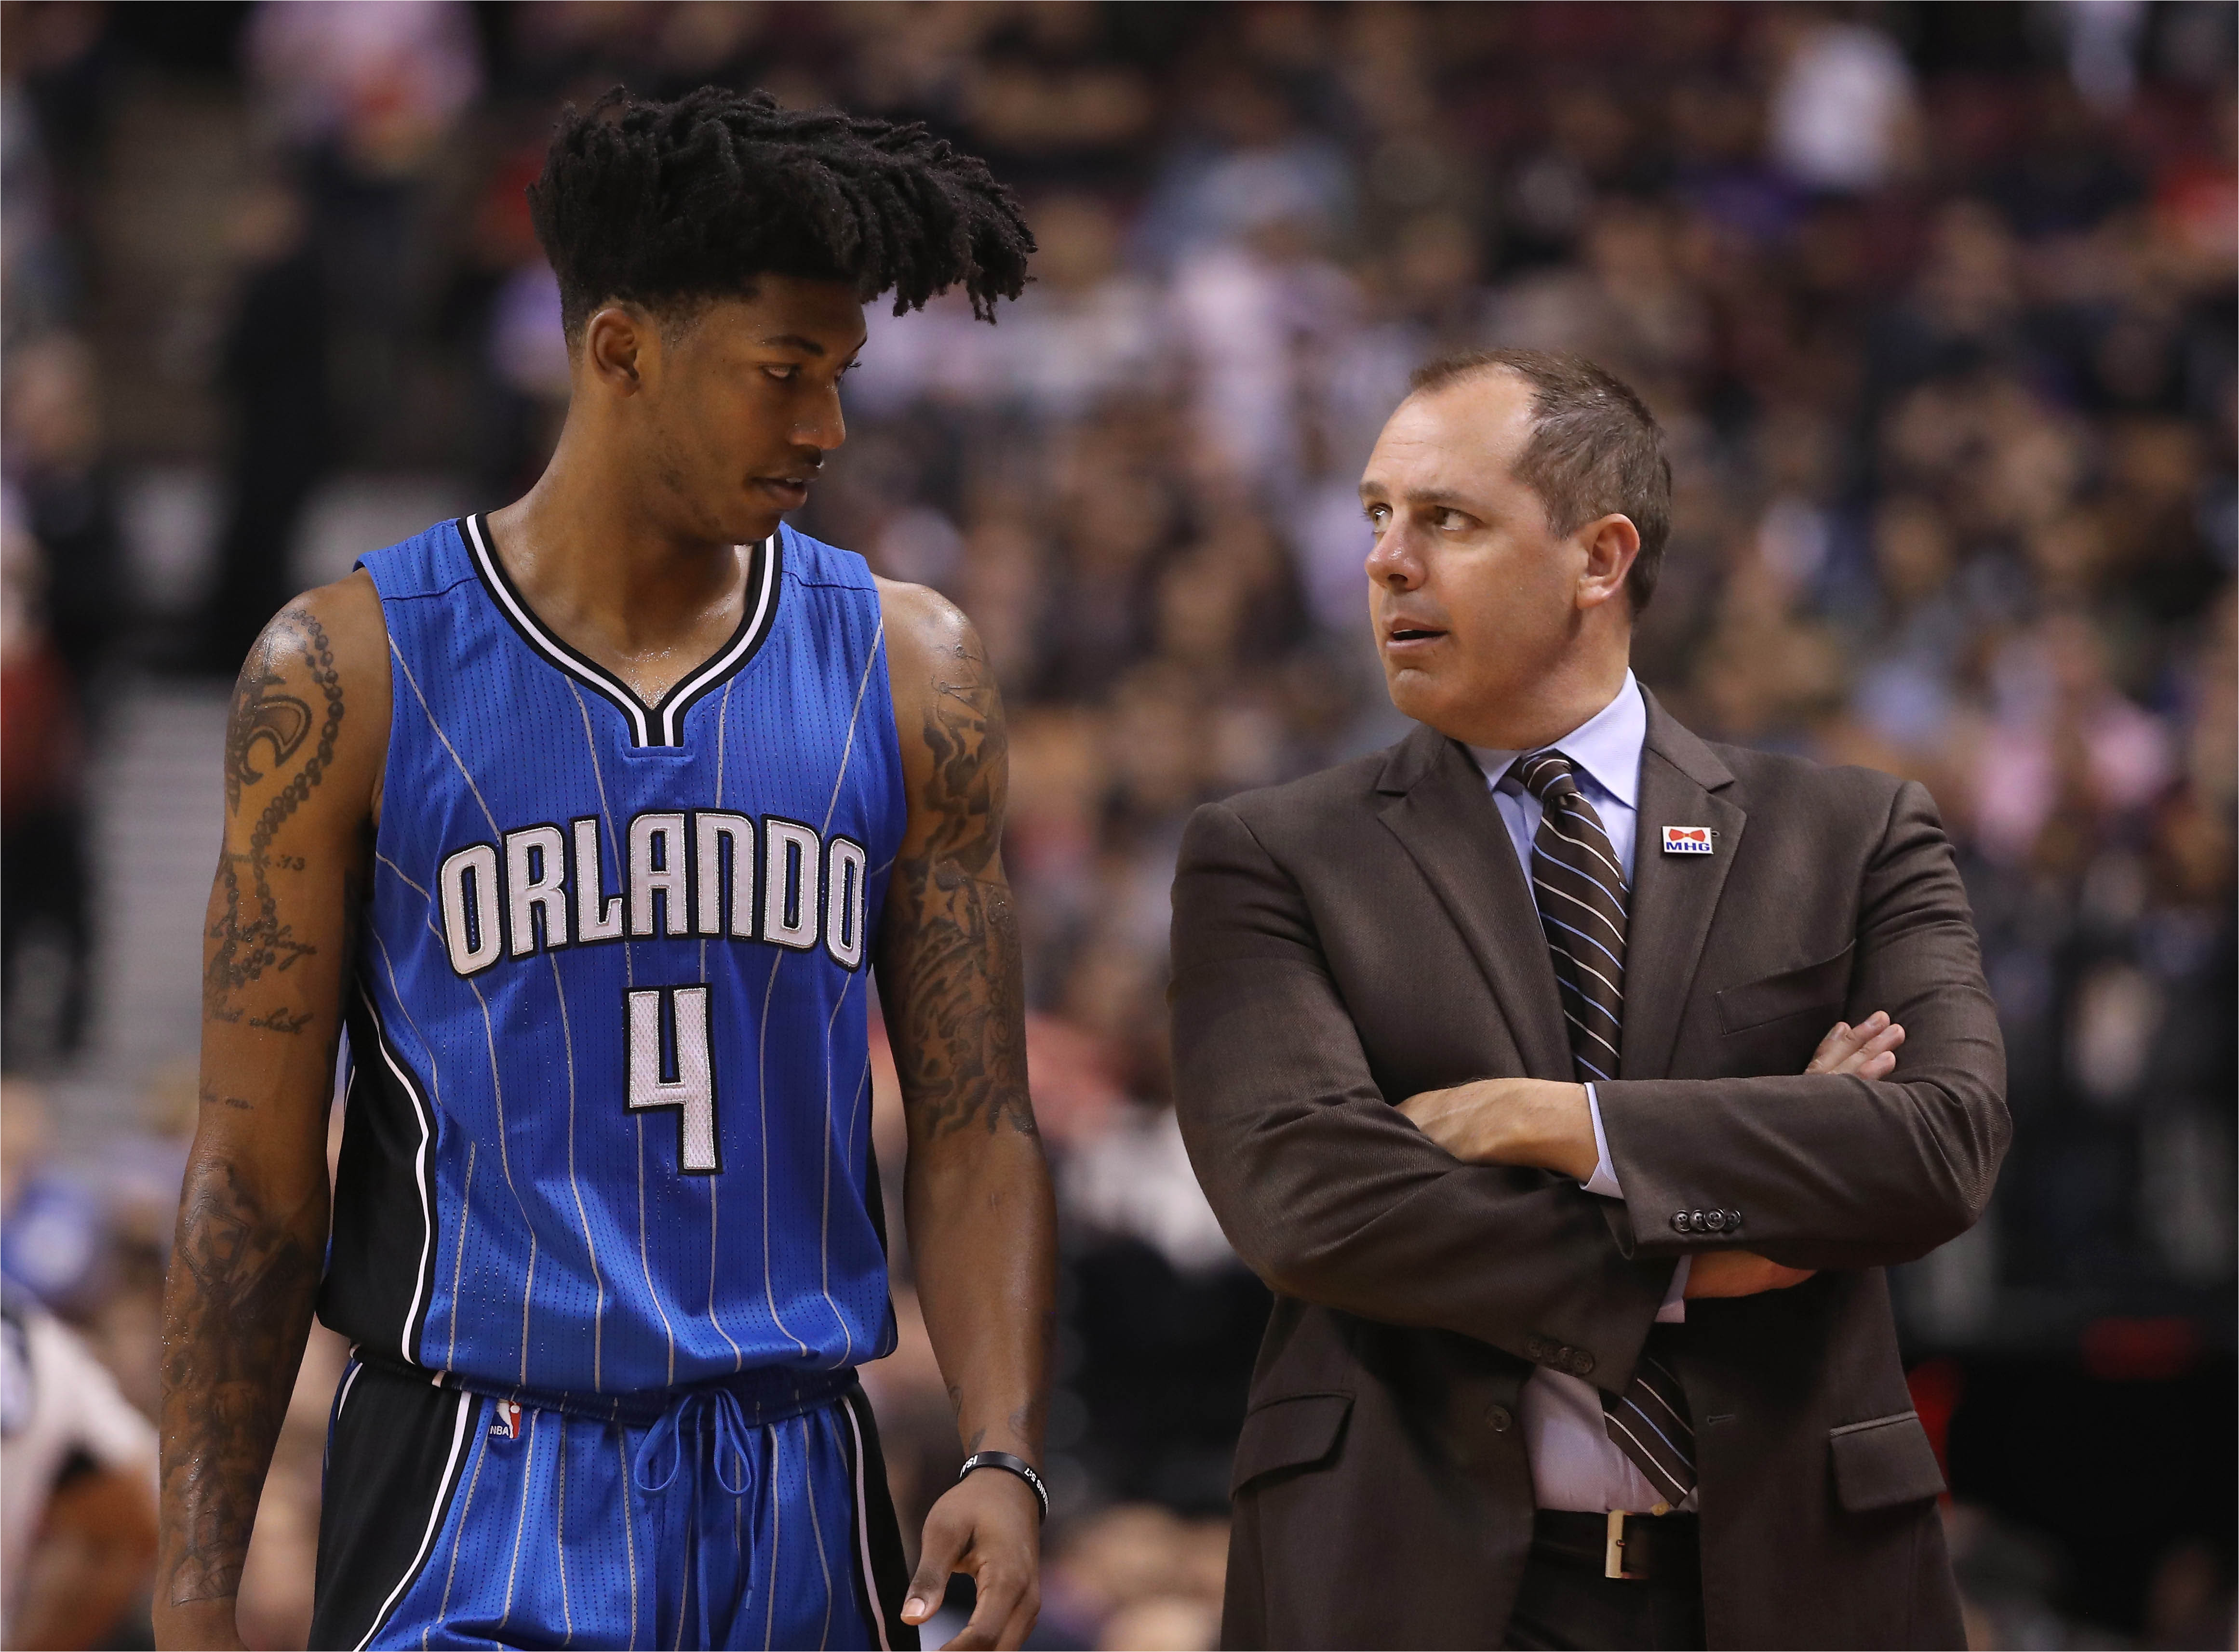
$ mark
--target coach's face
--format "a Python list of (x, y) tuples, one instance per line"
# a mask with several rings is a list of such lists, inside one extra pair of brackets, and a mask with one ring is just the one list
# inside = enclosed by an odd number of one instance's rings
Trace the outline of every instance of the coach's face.
[(1532, 390), (1523, 378), (1496, 368), (1409, 397), (1389, 419), (1367, 463), (1359, 491), (1375, 540), (1366, 562), (1372, 622), (1390, 694), (1399, 711), (1467, 744), (1518, 750), (1561, 736), (1608, 702), (1623, 679), (1631, 628), (1623, 585), (1638, 541), (1628, 518), (1605, 516), (1561, 537), (1551, 533), (1540, 495), (1513, 474), (1531, 434)]

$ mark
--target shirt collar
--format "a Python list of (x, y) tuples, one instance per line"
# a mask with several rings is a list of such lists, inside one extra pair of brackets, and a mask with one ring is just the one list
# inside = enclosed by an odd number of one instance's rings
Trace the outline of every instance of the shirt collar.
[[(1569, 733), (1534, 749), (1558, 748), (1572, 766), (1629, 808), (1637, 810), (1641, 760), (1646, 729), (1645, 704), (1633, 674), (1629, 669), (1617, 695), (1598, 713)], [(1525, 753), (1472, 746), (1469, 748), (1491, 786), (1498, 786), (1512, 766)]]

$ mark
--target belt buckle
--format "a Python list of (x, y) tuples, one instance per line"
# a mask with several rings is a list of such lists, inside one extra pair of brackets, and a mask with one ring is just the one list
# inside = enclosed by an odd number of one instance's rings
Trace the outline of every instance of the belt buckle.
[(1607, 1533), (1605, 1549), (1605, 1576), (1613, 1580), (1624, 1580), (1635, 1576), (1627, 1572), (1624, 1567), (1624, 1526), (1627, 1516), (1626, 1511), (1611, 1509), (1607, 1514)]
[[(1626, 1510), (1609, 1510), (1606, 1516), (1607, 1523), (1605, 1564), (1605, 1576), (1611, 1580), (1646, 1581), (1646, 1573), (1628, 1571), (1624, 1567), (1625, 1522), (1633, 1516)], [(1658, 1516), (1669, 1512), (1669, 1505), (1660, 1502), (1651, 1512)]]

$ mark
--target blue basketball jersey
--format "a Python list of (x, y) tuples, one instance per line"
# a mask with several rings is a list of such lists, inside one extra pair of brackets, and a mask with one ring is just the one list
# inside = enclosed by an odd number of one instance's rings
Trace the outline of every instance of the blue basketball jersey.
[(876, 587), (862, 559), (786, 529), (752, 549), (745, 618), (727, 645), (653, 707), (548, 631), (511, 585), (480, 518), (444, 524), (362, 560), (381, 595), (391, 651), (393, 707), (375, 863), (349, 1016), (348, 1104), (322, 1317), (372, 1355), (409, 1362), (483, 1391), (609, 1396), (665, 1390), (751, 1370), (839, 1369), (889, 1352), (894, 1337), (871, 1145), (866, 972), (906, 808)]

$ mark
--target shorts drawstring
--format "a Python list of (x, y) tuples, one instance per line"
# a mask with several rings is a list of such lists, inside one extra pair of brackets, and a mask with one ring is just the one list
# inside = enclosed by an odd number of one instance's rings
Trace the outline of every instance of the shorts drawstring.
[[(747, 1450), (748, 1421), (737, 1397), (726, 1389), (692, 1390), (661, 1414), (648, 1429), (631, 1472), (637, 1489), (650, 1496), (663, 1493), (674, 1483), (683, 1461), (686, 1420), (688, 1416), (694, 1451), (694, 1479), (697, 1484), (700, 1441), (712, 1418), (714, 1478), (723, 1491), (736, 1500), (746, 1494), (752, 1460)], [(711, 1592), (707, 1548), (695, 1525), (687, 1539), (694, 1553), (687, 1575), (692, 1601), (687, 1614), (696, 1618), (697, 1645), (714, 1646), (716, 1626), (711, 1617)], [(665, 1447), (668, 1461), (655, 1479), (652, 1471)]]
[[(664, 1492), (674, 1478), (682, 1457), (681, 1433), (685, 1416), (691, 1416), (695, 1445), (711, 1410), (714, 1419), (715, 1479), (723, 1490), (736, 1497), (745, 1494), (750, 1460), (747, 1444), (749, 1425), (737, 1397), (724, 1388), (688, 1390), (676, 1403), (664, 1410), (648, 1428), (632, 1471), (638, 1489), (649, 1495)], [(657, 1480), (648, 1479), (649, 1467), (664, 1444), (669, 1454), (667, 1467)], [(727, 1465), (736, 1463), (736, 1480), (726, 1472)]]

